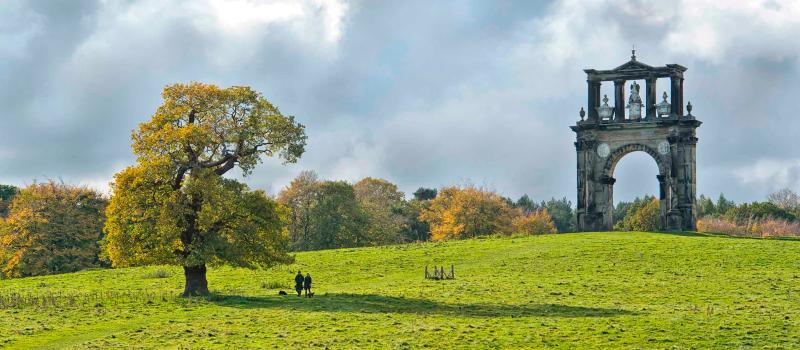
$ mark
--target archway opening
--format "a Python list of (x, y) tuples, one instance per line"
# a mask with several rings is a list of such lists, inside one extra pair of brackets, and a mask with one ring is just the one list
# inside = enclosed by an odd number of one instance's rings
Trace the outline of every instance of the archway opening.
[(613, 186), (612, 199), (613, 206), (612, 213), (614, 228), (630, 211), (636, 201), (642, 201), (651, 198), (659, 199), (660, 193), (660, 187), (658, 179), (659, 171), (658, 166), (652, 155), (642, 151), (636, 151), (624, 155), (614, 166), (610, 175), (616, 180)]

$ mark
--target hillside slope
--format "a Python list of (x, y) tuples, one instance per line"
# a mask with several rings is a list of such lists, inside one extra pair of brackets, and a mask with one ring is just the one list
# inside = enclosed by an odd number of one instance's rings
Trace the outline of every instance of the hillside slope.
[[(188, 301), (175, 296), (182, 290), (182, 271), (171, 266), (89, 271), (62, 275), (0, 281), (0, 346), (15, 348), (306, 348), (556, 348), (800, 348), (800, 242), (646, 233), (591, 233), (512, 238), (497, 238), (373, 248), (297, 253), (297, 264), (261, 271), (227, 268), (211, 268), (208, 283), (218, 296), (209, 300)], [(278, 288), (292, 293), (292, 276), (298, 269), (313, 274), (317, 296), (311, 299), (277, 295)], [(433, 281), (422, 278), (425, 265), (455, 264), (456, 280)], [(155, 278), (166, 270), (167, 278)], [(30, 297), (13, 297), (16, 292)]]

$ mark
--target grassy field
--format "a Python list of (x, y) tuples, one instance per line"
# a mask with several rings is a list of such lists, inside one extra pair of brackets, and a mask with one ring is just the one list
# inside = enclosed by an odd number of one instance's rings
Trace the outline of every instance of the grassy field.
[[(474, 348), (626, 348), (630, 349), (737, 348), (800, 349), (800, 241), (751, 239), (651, 233), (592, 233), (513, 238), (492, 238), (443, 243), (412, 244), (390, 247), (323, 251), (297, 254), (297, 264), (261, 271), (227, 268), (211, 268), (209, 280), (214, 298), (189, 300), (175, 297), (182, 289), (182, 271), (172, 266), (88, 271), (63, 275), (0, 281), (0, 340), (0, 346), (12, 348), (319, 348), (341, 349)], [(292, 293), (292, 278), (297, 269), (313, 274), (317, 296), (311, 299), (277, 295), (280, 288)], [(455, 264), (456, 279), (445, 281), (424, 280), (424, 265)]]

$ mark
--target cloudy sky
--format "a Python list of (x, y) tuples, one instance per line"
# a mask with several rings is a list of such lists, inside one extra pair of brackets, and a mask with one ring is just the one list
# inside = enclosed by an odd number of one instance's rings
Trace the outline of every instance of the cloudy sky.
[[(129, 132), (156, 111), (163, 86), (176, 82), (199, 81), (225, 85), (250, 85), (307, 126), (309, 146), (299, 163), (285, 166), (268, 159), (245, 181), (275, 194), (303, 169), (314, 169), (324, 178), (354, 181), (366, 176), (388, 178), (409, 193), (420, 186), (433, 187), (468, 182), (485, 185), (515, 198), (526, 192), (537, 199), (575, 195), (574, 133), (569, 130), (586, 100), (584, 68), (610, 69), (628, 61), (633, 43), (640, 61), (653, 65), (677, 63), (687, 66), (685, 99), (691, 101), (699, 119), (698, 170), (699, 192), (715, 196), (722, 192), (736, 201), (762, 200), (771, 191), (785, 186), (800, 191), (800, 101), (800, 1), (634, 1), (339, 1), (335, 0), (245, 1), (240, 0), (44, 1), (4, 0), (0, 2), (0, 183), (23, 185), (50, 177), (106, 190), (113, 174), (132, 163)], [(616, 200), (657, 192), (656, 164), (643, 153), (624, 157), (617, 169)]]

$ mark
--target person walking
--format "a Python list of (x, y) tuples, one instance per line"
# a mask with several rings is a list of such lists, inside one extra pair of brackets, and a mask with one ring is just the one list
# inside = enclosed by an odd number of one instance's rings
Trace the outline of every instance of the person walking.
[(311, 291), (311, 287), (312, 279), (310, 275), (310, 273), (307, 273), (304, 279), (303, 288), (304, 286), (306, 298), (307, 297), (311, 297), (314, 295)]
[(295, 277), (295, 289), (297, 293), (298, 297), (302, 295), (303, 286), (304, 282), (304, 278), (300, 270), (298, 273)]

